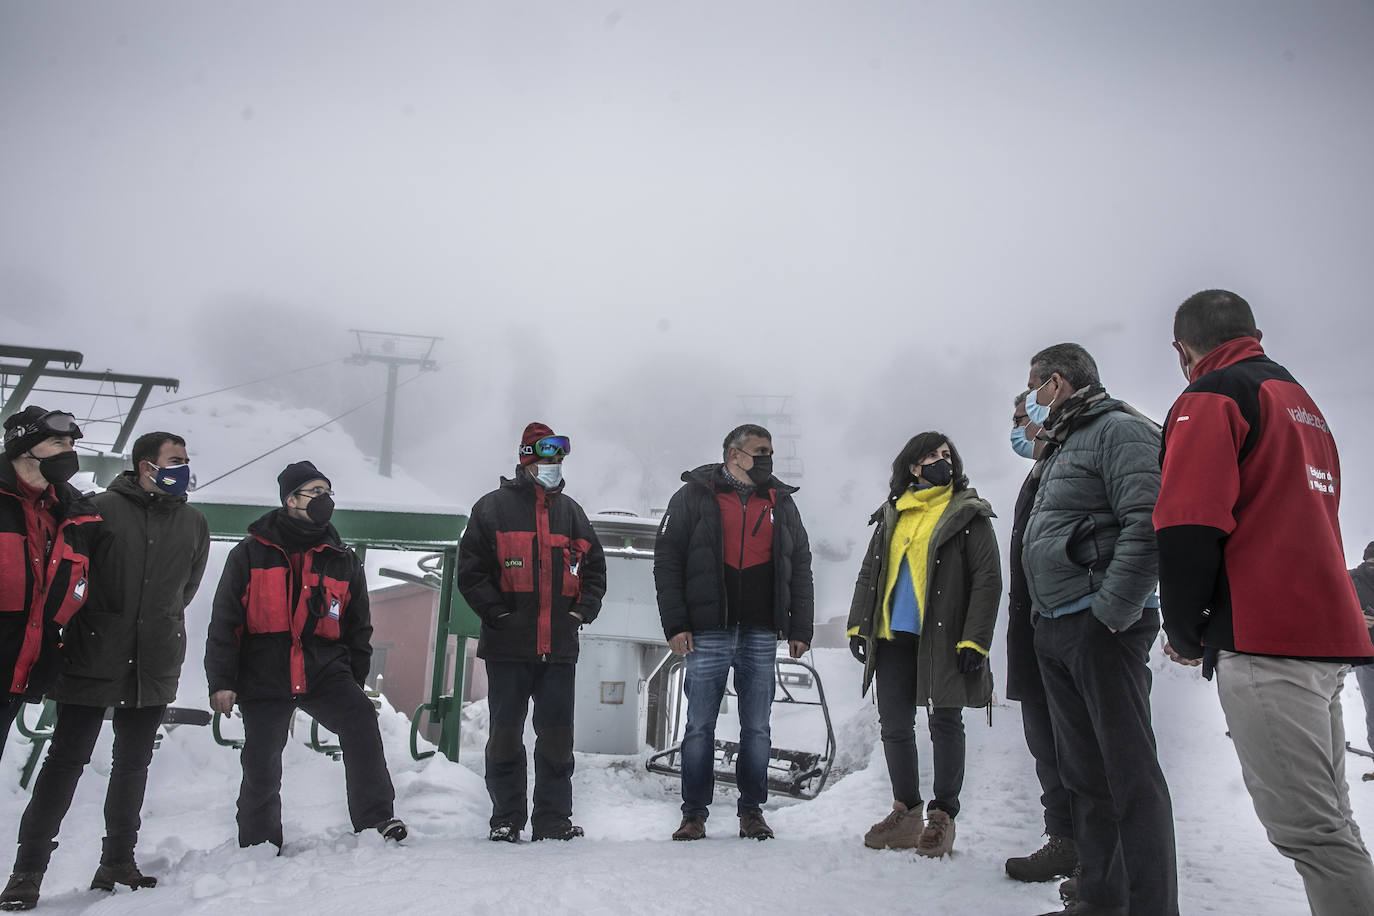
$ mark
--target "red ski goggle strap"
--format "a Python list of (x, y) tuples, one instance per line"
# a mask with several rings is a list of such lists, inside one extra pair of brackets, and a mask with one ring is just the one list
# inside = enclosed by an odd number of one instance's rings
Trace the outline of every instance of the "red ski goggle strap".
[(83, 434), (73, 415), (59, 411), (50, 411), (28, 423), (14, 427), (6, 432), (5, 437), (6, 441), (41, 434), (47, 437), (60, 436), (69, 436), (74, 439), (82, 438)]
[(571, 451), (570, 442), (568, 436), (550, 436), (539, 439), (532, 445), (522, 445), (519, 453), (523, 456), (533, 455), (539, 458), (549, 458), (568, 455)]

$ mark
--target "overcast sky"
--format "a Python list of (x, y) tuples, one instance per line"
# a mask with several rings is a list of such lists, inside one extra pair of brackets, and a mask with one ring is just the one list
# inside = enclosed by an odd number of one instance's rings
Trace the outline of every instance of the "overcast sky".
[[(1024, 386), (1028, 356), (1046, 344), (1076, 339), (1096, 355), (1109, 390), (1159, 418), (1184, 384), (1169, 346), (1172, 309), (1198, 288), (1231, 287), (1252, 302), (1269, 351), (1310, 389), (1336, 433), (1345, 463), (1343, 518), (1349, 559), (1374, 535), (1371, 414), (1374, 266), (1374, 2), (1022, 2), (362, 3), (0, 2), (0, 342), (81, 349), (89, 367), (179, 376), (185, 395), (347, 355), (352, 327), (438, 335), (441, 369), (402, 389), (397, 460), (468, 504), (509, 470), (521, 427), (537, 417), (574, 437), (570, 490), (590, 508), (663, 506), (683, 469), (718, 458), (720, 436), (740, 420), (740, 395), (789, 395), (804, 471), (799, 499), (816, 539), (861, 540), (893, 455), (915, 431), (944, 428), (964, 452), (974, 484), (1007, 518), (1026, 464), (1006, 446), (1011, 397)], [(338, 412), (381, 391), (384, 370), (338, 365), (264, 387), (259, 395)], [(381, 417), (374, 407), (347, 421), (364, 448), (374, 448)]]

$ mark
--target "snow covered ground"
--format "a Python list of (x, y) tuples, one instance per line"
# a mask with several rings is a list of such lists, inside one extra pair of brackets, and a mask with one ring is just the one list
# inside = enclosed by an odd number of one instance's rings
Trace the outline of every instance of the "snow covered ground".
[[(873, 706), (857, 697), (858, 668), (843, 650), (817, 650), (812, 656), (826, 683), (840, 749), (836, 776), (816, 801), (772, 800), (766, 813), (779, 838), (762, 844), (736, 838), (731, 790), (719, 789), (707, 841), (685, 845), (668, 840), (679, 819), (675, 782), (645, 771), (642, 757), (579, 756), (575, 787), (576, 820), (588, 831), (585, 839), (569, 843), (490, 844), (485, 838), (489, 808), (481, 777), (484, 707), (474, 703), (467, 712), (462, 761), (410, 759), (407, 720), (388, 708), (381, 719), (397, 794), (397, 811), (412, 828), (404, 847), (387, 846), (375, 835), (353, 836), (346, 823), (342, 766), (303, 745), (308, 721), (302, 714), (287, 752), (284, 797), (286, 848), (280, 858), (267, 849), (238, 850), (233, 838), (238, 771), (236, 752), (215, 746), (207, 728), (180, 727), (169, 732), (152, 764), (139, 857), (142, 867), (161, 878), (159, 888), (111, 895), (85, 889), (98, 858), (110, 748), (108, 727), (80, 787), (44, 885), (40, 912), (68, 914), (297, 914), (323, 912), (692, 913), (738, 907), (757, 914), (906, 912), (930, 904), (950, 913), (1031, 914), (1057, 909), (1057, 884), (1023, 885), (1004, 877), (1002, 861), (1038, 846), (1041, 825), (1034, 774), (1022, 742), (1017, 704), (997, 705), (991, 729), (981, 711), (966, 714), (970, 762), (954, 856), (931, 862), (906, 851), (871, 851), (861, 845), (862, 832), (885, 813), (890, 801)], [(1159, 659), (1154, 694), (1157, 732), (1175, 806), (1183, 912), (1275, 916), (1307, 912), (1300, 882), (1292, 867), (1269, 846), (1250, 806), (1212, 688), (1195, 674)], [(28, 795), (16, 785), (28, 744), (14, 735), (0, 769), (0, 833), (12, 838)], [(1374, 762), (1351, 756), (1352, 799), (1358, 820), (1374, 826), (1374, 785), (1358, 779)], [(1353, 680), (1347, 685), (1346, 718), (1352, 734), (1363, 744), (1363, 713)], [(805, 742), (798, 729), (781, 726), (778, 736)]]

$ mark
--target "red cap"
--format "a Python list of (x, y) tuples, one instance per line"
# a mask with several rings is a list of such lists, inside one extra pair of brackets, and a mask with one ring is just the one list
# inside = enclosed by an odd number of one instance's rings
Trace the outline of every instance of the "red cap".
[[(524, 466), (535, 463), (539, 457), (533, 453), (532, 446), (541, 439), (554, 435), (552, 429), (543, 423), (532, 422), (527, 425), (523, 433), (518, 454), (519, 465)], [(527, 452), (526, 447), (530, 447)]]

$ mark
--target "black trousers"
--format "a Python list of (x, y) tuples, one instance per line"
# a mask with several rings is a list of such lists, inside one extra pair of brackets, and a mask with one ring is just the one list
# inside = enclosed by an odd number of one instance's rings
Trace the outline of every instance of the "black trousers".
[(1175, 916), (1178, 912), (1175, 838), (1170, 794), (1158, 762), (1151, 718), (1149, 654), (1159, 629), (1159, 611), (1146, 607), (1139, 622), (1115, 635), (1088, 610), (1056, 618), (1039, 618), (1034, 638), (1053, 726), (1061, 780), (1071, 796), (1074, 830), (1081, 866), (1079, 899), (1099, 906), (1124, 908), (1133, 916)]
[(1034, 760), (1037, 776), (1042, 789), (1041, 801), (1044, 812), (1045, 833), (1050, 836), (1072, 838), (1074, 834), (1069, 793), (1060, 779), (1058, 755), (1055, 745), (1053, 724), (1048, 705), (1044, 702), (1022, 699), (1020, 705), (1025, 741)]
[[(59, 703), (56, 723), (49, 748), (36, 780), (32, 796), (21, 819), (18, 838), (19, 846), (13, 870), (45, 872), (62, 822), (71, 805), (82, 772), (90, 759), (104, 720), (106, 708)], [(104, 805), (106, 835), (103, 840), (101, 863), (114, 865), (133, 861), (154, 741), (166, 706), (116, 709), (113, 714), (114, 739), (111, 772)]]
[(0, 703), (0, 758), (2, 758), (8, 735), (11, 727), (22, 707), (23, 700), (21, 695), (10, 694), (3, 703)]
[[(571, 663), (486, 662), (489, 691), (490, 730), (485, 752), (486, 770), (485, 781), (492, 804), (491, 827), (507, 823), (521, 830), (529, 820), (536, 834), (561, 832), (570, 826), (572, 810), (573, 740), (575, 665)], [(528, 813), (526, 749), (523, 742), (525, 720), (531, 699), (534, 705), (533, 724), (536, 737), (534, 752), (535, 786), (532, 818)]]
[(295, 709), (300, 708), (338, 736), (342, 748), (347, 802), (353, 830), (360, 831), (380, 825), (393, 817), (395, 793), (386, 764), (376, 713), (372, 703), (357, 684), (344, 676), (323, 682), (304, 695), (289, 699), (246, 700), (239, 704), (244, 728), (244, 745), (241, 751), (242, 778), (237, 807), (238, 838), (241, 848), (269, 841), (280, 848), (283, 842), (281, 812), (282, 755)]
[[(881, 737), (894, 798), (912, 810), (921, 810), (922, 802), (914, 725), (919, 706), (916, 699), (918, 635), (896, 631), (892, 640), (875, 640), (875, 677)], [(933, 797), (929, 807), (941, 809), (954, 819), (960, 811), (959, 797), (965, 775), (965, 737), (961, 708), (936, 707), (930, 711), (928, 722), (933, 748)]]

